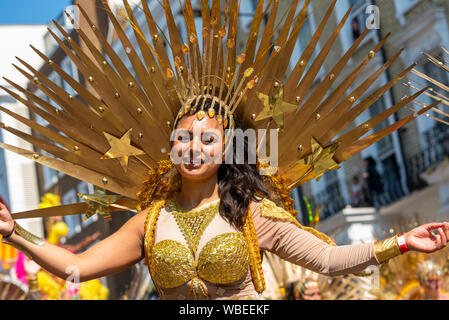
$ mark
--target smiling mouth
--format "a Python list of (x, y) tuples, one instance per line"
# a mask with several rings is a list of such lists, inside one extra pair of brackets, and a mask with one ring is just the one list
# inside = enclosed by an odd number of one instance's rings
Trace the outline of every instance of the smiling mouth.
[(198, 168), (205, 163), (203, 162), (205, 161), (198, 159), (184, 159), (184, 164), (186, 168)]

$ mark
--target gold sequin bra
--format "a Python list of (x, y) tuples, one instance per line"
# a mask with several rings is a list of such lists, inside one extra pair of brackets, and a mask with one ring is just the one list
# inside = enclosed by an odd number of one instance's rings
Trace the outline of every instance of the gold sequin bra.
[(172, 240), (163, 240), (154, 245), (149, 263), (153, 279), (156, 285), (162, 288), (173, 288), (184, 284), (191, 280), (191, 291), (194, 299), (209, 299), (208, 292), (202, 280), (217, 284), (229, 284), (240, 280), (248, 270), (249, 264), (249, 251), (243, 234), (239, 232), (231, 232), (218, 235), (211, 239), (201, 250), (198, 257), (198, 264), (194, 263), (199, 241), (206, 228), (219, 211), (219, 200), (194, 210), (184, 211), (177, 206), (175, 201), (171, 200), (167, 204), (177, 223), (188, 245), (188, 248), (179, 242)]

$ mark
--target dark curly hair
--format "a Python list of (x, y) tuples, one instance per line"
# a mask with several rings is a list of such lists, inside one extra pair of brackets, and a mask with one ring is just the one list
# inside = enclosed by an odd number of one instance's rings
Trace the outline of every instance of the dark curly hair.
[[(226, 221), (241, 231), (245, 222), (249, 206), (252, 201), (260, 201), (261, 198), (268, 197), (269, 194), (265, 186), (264, 178), (260, 175), (256, 164), (249, 163), (249, 159), (256, 159), (255, 155), (251, 155), (253, 151), (249, 146), (248, 140), (238, 135), (232, 136), (232, 149), (227, 150), (226, 156), (229, 157), (232, 152), (232, 164), (222, 163), (219, 168), (217, 173), (219, 197), (220, 197), (219, 213)], [(237, 156), (236, 147), (241, 143), (244, 147), (244, 161), (240, 165), (237, 161)], [(240, 122), (234, 113), (235, 129), (245, 130)], [(207, 111), (212, 106), (212, 100), (208, 98), (204, 103), (204, 110)], [(215, 114), (219, 114), (219, 103), (214, 104)], [(200, 98), (195, 105), (201, 106), (205, 98)], [(201, 108), (196, 108), (195, 112), (186, 114), (187, 115), (196, 114)], [(224, 111), (222, 107), (221, 114), (224, 119)], [(227, 144), (231, 141), (226, 141)]]

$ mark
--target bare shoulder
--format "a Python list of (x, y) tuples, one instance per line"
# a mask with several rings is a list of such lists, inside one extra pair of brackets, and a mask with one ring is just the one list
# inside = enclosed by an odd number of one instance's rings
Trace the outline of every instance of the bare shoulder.
[(138, 234), (143, 237), (144, 233), (144, 226), (147, 215), (150, 208), (146, 208), (146, 209), (141, 211), (127, 221), (123, 227), (125, 229), (131, 230), (131, 229)]

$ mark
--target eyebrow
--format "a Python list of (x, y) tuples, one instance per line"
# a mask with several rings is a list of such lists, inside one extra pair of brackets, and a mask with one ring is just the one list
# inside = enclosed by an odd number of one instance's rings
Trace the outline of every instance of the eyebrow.
[[(205, 130), (200, 133), (215, 133), (213, 134), (217, 133), (215, 131), (219, 129), (205, 129)], [(186, 132), (190, 134), (193, 134), (193, 131), (186, 129), (177, 129), (183, 132)]]

